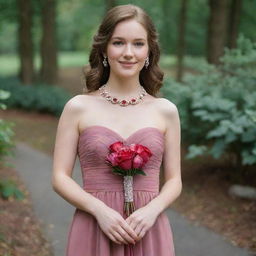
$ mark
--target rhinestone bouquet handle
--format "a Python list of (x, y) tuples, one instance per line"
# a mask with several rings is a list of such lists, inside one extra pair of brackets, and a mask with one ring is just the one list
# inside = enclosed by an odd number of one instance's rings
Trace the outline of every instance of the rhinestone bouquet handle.
[(124, 194), (125, 200), (124, 209), (124, 213), (125, 211), (128, 217), (133, 211), (134, 213), (135, 209), (135, 208), (133, 200), (133, 176), (129, 176), (128, 175), (124, 176), (124, 182), (123, 180), (124, 186)]

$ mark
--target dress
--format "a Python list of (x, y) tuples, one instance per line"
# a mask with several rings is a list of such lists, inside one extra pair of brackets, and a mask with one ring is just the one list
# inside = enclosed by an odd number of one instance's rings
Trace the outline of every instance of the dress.
[[(158, 128), (152, 127), (145, 127), (138, 130), (125, 139), (116, 132), (111, 129), (104, 126), (94, 125), (86, 128), (82, 131), (79, 137), (77, 152), (80, 162), (83, 180), (83, 189), (97, 198), (103, 201), (105, 204), (119, 212), (126, 219), (123, 209), (124, 202), (123, 187), (123, 177), (112, 173), (111, 169), (105, 162), (105, 158), (109, 151), (108, 146), (117, 141), (122, 141), (127, 144), (136, 143), (141, 144), (149, 148), (153, 154), (143, 168), (146, 175), (135, 175), (133, 178), (133, 198), (136, 209), (144, 206), (159, 194), (159, 174), (164, 148), (164, 135)], [(172, 230), (167, 216), (164, 212), (160, 213), (154, 224), (146, 233), (142, 239), (133, 244), (118, 244), (112, 241), (101, 229), (94, 216), (86, 212), (76, 208), (69, 229), (66, 252), (66, 256), (175, 256)]]

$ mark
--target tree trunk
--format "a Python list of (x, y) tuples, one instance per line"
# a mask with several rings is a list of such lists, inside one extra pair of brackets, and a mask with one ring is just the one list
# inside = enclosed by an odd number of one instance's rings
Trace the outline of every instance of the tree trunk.
[(185, 31), (187, 19), (187, 5), (188, 1), (186, 0), (182, 0), (181, 3), (180, 13), (179, 18), (178, 39), (177, 50), (177, 80), (178, 82), (182, 82), (183, 73), (184, 69), (183, 62), (185, 50)]
[(106, 0), (105, 2), (106, 8), (106, 12), (113, 7), (116, 6), (116, 1), (114, 0)]
[(56, 15), (56, 4), (55, 0), (41, 0), (42, 8), (42, 27), (41, 52), (41, 61), (42, 61), (40, 73), (41, 81), (48, 84), (52, 84), (56, 83), (57, 79), (57, 58), (56, 35), (56, 25), (55, 21)]
[(166, 29), (167, 27), (169, 31), (172, 26), (173, 21), (174, 22), (170, 17), (172, 16), (173, 12), (173, 3), (168, 0), (164, 0), (160, 1), (162, 11), (162, 19), (161, 17), (162, 23), (160, 29), (160, 36), (161, 48), (163, 52), (167, 54), (171, 54), (170, 48), (171, 40), (172, 42), (173, 33), (166, 33)]
[(23, 84), (31, 84), (33, 80), (34, 74), (33, 51), (33, 44), (31, 31), (32, 25), (32, 13), (31, 4), (30, 0), (17, 0), (18, 14), (18, 25), (19, 23), (18, 32), (18, 51), (20, 63), (19, 76), (20, 79)]
[(238, 35), (240, 19), (242, 6), (242, 0), (232, 0), (231, 2), (231, 6), (229, 16), (228, 35), (228, 45), (227, 43), (228, 48), (236, 48), (236, 44)]
[(228, 8), (228, 0), (209, 0), (210, 12), (210, 16), (208, 26), (207, 50), (207, 59), (209, 63), (214, 64), (219, 64), (220, 62), (219, 58), (223, 55), (224, 51), (224, 47), (226, 42), (227, 20)]

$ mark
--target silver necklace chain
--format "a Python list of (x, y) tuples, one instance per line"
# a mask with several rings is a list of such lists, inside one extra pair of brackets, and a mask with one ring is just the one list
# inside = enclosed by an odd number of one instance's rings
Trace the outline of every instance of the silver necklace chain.
[(141, 92), (140, 93), (138, 97), (132, 98), (129, 100), (122, 99), (118, 99), (118, 98), (113, 96), (105, 89), (106, 85), (106, 83), (99, 88), (100, 92), (100, 95), (107, 99), (109, 101), (114, 104), (119, 104), (120, 106), (124, 106), (133, 105), (137, 104), (142, 101), (144, 96), (148, 94), (147, 93), (144, 88), (140, 85)]

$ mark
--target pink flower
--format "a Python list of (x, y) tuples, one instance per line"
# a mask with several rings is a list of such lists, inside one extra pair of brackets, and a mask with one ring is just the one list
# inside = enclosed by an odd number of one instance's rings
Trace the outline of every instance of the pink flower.
[(133, 168), (138, 168), (138, 169), (142, 167), (144, 164), (143, 159), (138, 155), (137, 154), (133, 160)]
[(109, 154), (106, 159), (106, 160), (112, 164), (112, 166), (117, 166), (119, 164), (117, 160), (117, 155), (119, 155), (115, 152), (114, 152), (110, 154)]

